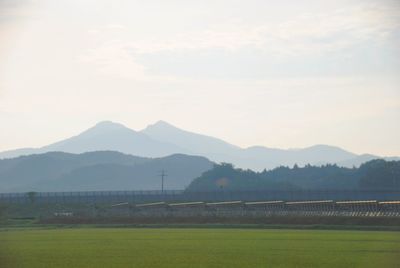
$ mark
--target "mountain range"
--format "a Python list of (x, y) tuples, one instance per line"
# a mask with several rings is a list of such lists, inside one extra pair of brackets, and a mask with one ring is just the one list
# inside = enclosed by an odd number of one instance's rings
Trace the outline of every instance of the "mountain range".
[(79, 154), (55, 152), (22, 156), (16, 158), (0, 160), (0, 192), (59, 191), (137, 190), (161, 190), (161, 184), (160, 172), (166, 169), (165, 189), (170, 190), (183, 189), (190, 184), (192, 180), (213, 167), (213, 163), (204, 157), (176, 154), (160, 158), (147, 158), (128, 155), (112, 151), (97, 151)]
[(234, 145), (217, 138), (188, 131), (178, 128), (164, 121), (159, 121), (140, 131), (130, 129), (121, 124), (108, 121), (103, 121), (91, 128), (73, 137), (48, 145), (38, 148), (26, 148), (2, 152), (0, 154), (0, 159), (16, 157), (23, 155), (37, 154), (56, 151), (77, 154), (96, 151), (116, 151), (126, 154), (144, 157), (163, 157), (175, 154), (181, 154), (203, 156), (215, 162), (226, 162), (231, 163), (238, 167), (256, 170), (271, 169), (278, 166), (292, 166), (296, 164), (302, 166), (307, 164), (320, 165), (328, 163), (346, 167), (358, 166), (363, 163), (373, 159), (383, 158), (387, 160), (399, 160), (399, 157), (382, 157), (368, 154), (358, 155), (335, 146), (323, 145), (317, 145), (300, 149), (278, 149), (259, 146), (244, 148)]

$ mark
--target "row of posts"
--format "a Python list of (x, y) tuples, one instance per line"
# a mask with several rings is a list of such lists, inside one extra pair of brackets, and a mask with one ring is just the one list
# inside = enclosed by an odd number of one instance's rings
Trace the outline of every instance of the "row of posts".
[(182, 190), (165, 190), (161, 191), (97, 191), (75, 192), (39, 192), (17, 193), (0, 193), (0, 203), (103, 203), (132, 202), (136, 203), (141, 202), (174, 201), (218, 201), (241, 200), (255, 201), (260, 200), (319, 200), (323, 199), (344, 200), (367, 200), (371, 199), (382, 200), (396, 200), (400, 199), (400, 191), (299, 191), (237, 191), (231, 192), (225, 191), (203, 192), (186, 192)]

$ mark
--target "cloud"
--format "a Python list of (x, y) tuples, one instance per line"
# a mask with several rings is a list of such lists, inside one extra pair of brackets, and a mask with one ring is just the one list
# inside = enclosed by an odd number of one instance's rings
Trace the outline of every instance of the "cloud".
[(360, 42), (381, 40), (400, 30), (400, 9), (395, 9), (385, 6), (367, 6), (350, 9), (342, 9), (323, 14), (304, 14), (290, 20), (277, 24), (249, 25), (240, 22), (229, 26), (217, 27), (197, 32), (185, 32), (164, 40), (142, 40), (126, 44), (136, 53), (153, 53), (168, 50), (195, 50), (215, 48), (220, 48), (230, 50), (236, 50), (246, 47), (251, 47), (284, 54), (327, 52), (337, 49), (342, 49)]
[[(197, 31), (184, 31), (174, 35), (161, 37), (156, 35), (152, 38), (133, 38), (127, 34), (122, 40), (107, 42), (86, 52), (81, 58), (87, 63), (98, 65), (98, 69), (103, 73), (137, 79), (145, 79), (149, 78), (144, 65), (137, 60), (140, 55), (162, 53), (170, 53), (195, 52), (201, 50), (221, 49), (234, 53), (244, 50), (252, 49), (278, 57), (284, 58), (325, 55), (358, 46), (362, 44), (381, 44), (387, 42), (399, 43), (398, 36), (400, 29), (400, 7), (395, 3), (390, 5), (364, 5), (351, 8), (334, 10), (319, 14), (301, 14), (291, 19), (281, 22), (250, 25), (242, 21), (235, 19), (231, 24), (215, 25), (208, 29)], [(118, 24), (109, 24), (105, 28), (111, 30), (129, 30), (128, 27)]]

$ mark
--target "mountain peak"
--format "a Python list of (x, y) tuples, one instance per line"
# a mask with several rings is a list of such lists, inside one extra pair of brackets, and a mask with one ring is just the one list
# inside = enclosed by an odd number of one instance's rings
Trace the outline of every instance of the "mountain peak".
[[(90, 138), (99, 137), (97, 136), (111, 135), (111, 133), (127, 134), (132, 133), (138, 133), (135, 131), (130, 129), (123, 125), (122, 124), (110, 121), (101, 121), (96, 124), (90, 128), (84, 131), (76, 136), (72, 137), (73, 138), (77, 138), (81, 137)], [(71, 138), (61, 141), (61, 144), (62, 143), (71, 139)]]
[(312, 146), (300, 149), (301, 150), (310, 150), (327, 151), (338, 151), (346, 153), (351, 153), (339, 147), (330, 145), (322, 144), (317, 144)]
[(117, 128), (115, 127), (122, 128), (120, 127), (126, 128), (125, 126), (119, 123), (118, 123), (111, 121), (105, 120), (107, 121), (101, 121), (97, 123), (94, 127), (95, 128)]
[(148, 126), (150, 127), (169, 127), (176, 128), (176, 127), (167, 122), (163, 120), (160, 120), (155, 123), (151, 125)]
[(100, 133), (118, 130), (127, 130), (134, 131), (132, 130), (131, 130), (125, 126), (119, 123), (114, 122), (110, 121), (100, 121), (95, 125), (84, 132), (82, 133)]
[(165, 121), (161, 120), (149, 125), (144, 129), (141, 131), (147, 134), (148, 131), (160, 131), (164, 132), (165, 131), (169, 132), (174, 131), (172, 132), (180, 131), (184, 131), (180, 129)]

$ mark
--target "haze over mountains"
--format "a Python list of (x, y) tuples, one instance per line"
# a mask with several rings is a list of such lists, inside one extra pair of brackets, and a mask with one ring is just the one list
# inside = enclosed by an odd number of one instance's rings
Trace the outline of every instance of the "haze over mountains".
[(56, 191), (135, 190), (161, 190), (161, 182), (160, 173), (164, 168), (168, 175), (165, 180), (165, 188), (170, 190), (183, 189), (190, 184), (192, 180), (213, 167), (213, 163), (203, 157), (176, 154), (160, 158), (146, 158), (133, 156), (111, 151), (99, 151), (80, 154), (74, 154), (59, 152), (51, 152), (47, 153), (0, 160), (0, 192)]
[[(242, 148), (228, 143), (220, 139), (183, 130), (173, 126), (167, 122), (161, 121), (151, 125), (140, 131), (130, 129), (121, 124), (104, 121), (78, 135), (40, 148), (24, 148), (0, 153), (0, 158), (10, 158), (25, 155), (42, 153), (55, 151), (71, 153), (80, 153), (96, 151), (116, 151), (127, 154), (144, 157), (163, 157), (174, 154), (185, 154), (203, 156), (215, 162), (225, 162), (232, 163), (238, 167), (256, 170), (269, 169), (282, 165), (287, 166), (312, 164), (317, 165), (330, 163), (348, 167), (357, 166), (369, 160), (381, 157), (372, 155), (358, 155), (334, 146), (324, 145), (317, 145), (302, 149), (292, 149), (288, 150), (268, 148), (261, 146), (255, 146), (247, 148)], [(395, 160), (400, 158), (393, 157), (384, 159)]]

